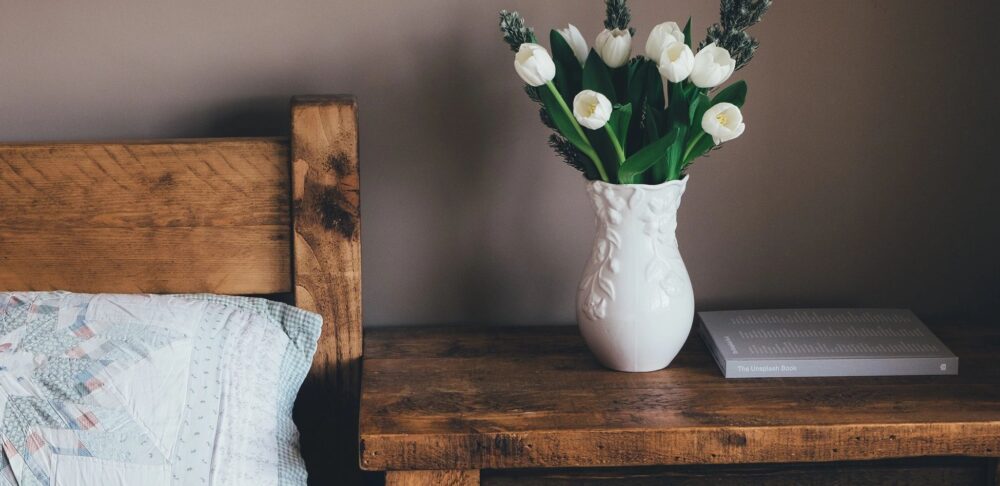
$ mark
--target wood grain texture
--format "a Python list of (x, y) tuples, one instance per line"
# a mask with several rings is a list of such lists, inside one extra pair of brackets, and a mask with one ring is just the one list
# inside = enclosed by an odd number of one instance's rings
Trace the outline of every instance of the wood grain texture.
[(1000, 457), (1000, 332), (995, 327), (941, 323), (933, 328), (961, 359), (960, 376), (725, 380), (699, 339), (692, 338), (670, 368), (654, 373), (625, 374), (604, 370), (590, 355), (574, 327), (511, 329), (413, 328), (372, 330), (366, 337), (361, 422), (362, 466), (372, 470), (411, 469), (464, 469), (807, 462), (819, 462), (945, 455)]
[(461, 470), (459, 471), (390, 471), (386, 473), (385, 486), (478, 486), (480, 483), (480, 472), (477, 470)]
[(115, 143), (0, 144), (0, 290), (68, 290), (82, 292), (209, 292), (229, 294), (265, 294), (291, 291), (288, 143), (278, 139), (229, 139), (225, 140), (185, 140)]
[(750, 484), (760, 486), (863, 485), (895, 484), (937, 486), (980, 486), (988, 483), (987, 458), (933, 457), (912, 459), (801, 464), (784, 464), (615, 468), (601, 468), (581, 470), (541, 470), (523, 469), (484, 471), (481, 482), (485, 486), (588, 486), (592, 485), (651, 486), (668, 484), (674, 486), (741, 486)]
[(310, 474), (310, 484), (353, 484), (362, 478), (358, 463), (357, 423), (361, 351), (361, 275), (357, 104), (352, 96), (297, 97), (292, 100), (292, 136), (291, 143), (295, 280), (294, 287), (296, 306), (320, 313), (324, 319), (324, 326), (311, 372), (300, 392), (295, 411), (296, 419), (300, 425), (302, 449)]

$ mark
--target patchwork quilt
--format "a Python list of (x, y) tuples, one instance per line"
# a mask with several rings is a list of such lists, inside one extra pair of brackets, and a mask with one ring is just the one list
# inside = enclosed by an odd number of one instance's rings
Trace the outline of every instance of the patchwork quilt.
[(298, 451), (298, 434), (291, 417), (293, 401), (311, 363), (322, 324), (319, 316), (294, 307), (261, 299), (207, 295), (94, 295), (54, 292), (46, 293), (0, 293), (0, 486), (66, 485), (305, 485), (306, 472)]

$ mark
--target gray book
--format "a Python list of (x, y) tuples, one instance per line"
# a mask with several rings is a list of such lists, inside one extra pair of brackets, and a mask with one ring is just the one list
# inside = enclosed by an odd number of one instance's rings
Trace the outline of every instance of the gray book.
[(783, 309), (706, 312), (699, 312), (699, 331), (726, 378), (865, 376), (908, 375), (957, 375), (958, 359), (910, 310), (896, 309)]

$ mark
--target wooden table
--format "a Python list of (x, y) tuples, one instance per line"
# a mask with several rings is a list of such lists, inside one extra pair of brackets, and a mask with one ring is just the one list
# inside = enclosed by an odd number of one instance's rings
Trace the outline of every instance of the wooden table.
[(1000, 325), (978, 326), (943, 323), (931, 327), (960, 358), (960, 375), (927, 377), (823, 378), (725, 380), (699, 338), (693, 335), (669, 369), (640, 375), (604, 370), (589, 354), (575, 327), (493, 328), (403, 328), (367, 330), (365, 336), (360, 420), (361, 464), (366, 471), (387, 471), (387, 484), (521, 484), (547, 481), (557, 484), (632, 478), (635, 484), (656, 484), (668, 478), (699, 484), (699, 480), (756, 478), (781, 484), (802, 483), (817, 472), (847, 484), (869, 481), (939, 484), (995, 484), (1000, 446)]

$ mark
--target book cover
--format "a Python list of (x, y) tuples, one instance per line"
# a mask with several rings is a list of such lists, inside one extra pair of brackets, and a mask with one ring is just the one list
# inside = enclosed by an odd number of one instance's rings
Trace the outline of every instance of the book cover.
[(903, 309), (782, 309), (705, 312), (699, 312), (699, 331), (726, 378), (858, 376), (918, 375), (954, 375), (958, 373), (958, 359), (911, 311)]

